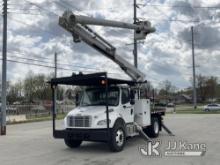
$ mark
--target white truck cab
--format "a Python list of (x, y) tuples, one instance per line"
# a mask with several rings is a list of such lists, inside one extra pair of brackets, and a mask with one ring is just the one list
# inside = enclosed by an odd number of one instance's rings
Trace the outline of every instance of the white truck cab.
[[(143, 128), (145, 128), (151, 125), (150, 100), (144, 99), (139, 99), (136, 92), (136, 97), (132, 96), (134, 92), (132, 90), (129, 86), (125, 85), (115, 85), (108, 88), (108, 104), (109, 122), (109, 128), (112, 132), (113, 129), (119, 125), (118, 121), (122, 127), (122, 129), (115, 133), (120, 137), (117, 138), (115, 137), (116, 144), (120, 144), (119, 147), (113, 147), (113, 150), (121, 150), (124, 144), (126, 137), (139, 135), (138, 130), (137, 132), (136, 124)], [(70, 130), (82, 129), (87, 132), (102, 130), (107, 130), (106, 105), (106, 89), (103, 87), (86, 87), (82, 93), (82, 96), (80, 100), (78, 105), (74, 109), (70, 111), (64, 119), (64, 123), (65, 129)], [(157, 136), (159, 132), (159, 119), (156, 126), (155, 124), (156, 136)], [(67, 138), (65, 141), (68, 146), (69, 143)], [(70, 141), (73, 142), (73, 140)]]
[[(80, 103), (76, 108), (69, 112), (67, 116), (65, 117), (64, 122), (65, 128), (74, 128), (91, 129), (95, 129), (106, 128), (107, 124), (106, 119), (106, 107), (105, 92), (105, 88), (97, 87), (89, 87), (91, 88), (86, 88), (83, 92), (82, 99), (81, 97)], [(109, 88), (108, 92), (109, 126), (111, 129), (114, 125), (115, 121), (119, 118), (123, 119), (125, 123), (133, 123), (134, 121), (134, 104), (131, 104), (130, 93), (129, 88), (126, 86), (113, 86)]]

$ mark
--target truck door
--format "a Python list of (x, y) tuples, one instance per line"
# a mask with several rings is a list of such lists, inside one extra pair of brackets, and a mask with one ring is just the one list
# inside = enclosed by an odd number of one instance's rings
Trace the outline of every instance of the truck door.
[(121, 88), (121, 113), (126, 123), (129, 123), (134, 122), (134, 106), (130, 104), (130, 98), (129, 89), (127, 88)]

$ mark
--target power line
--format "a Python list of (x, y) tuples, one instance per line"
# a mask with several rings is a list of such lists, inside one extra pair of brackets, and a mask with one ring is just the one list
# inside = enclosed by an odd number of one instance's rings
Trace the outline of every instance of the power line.
[[(58, 63), (60, 65), (71, 66), (77, 68), (81, 68), (93, 70), (101, 70), (99, 68), (95, 68), (84, 66), (72, 64)], [(46, 61), (44, 61), (37, 59), (30, 58), (24, 57), (22, 57), (11, 55), (18, 58), (21, 58), (25, 60), (31, 60), (39, 62), (47, 63), (51, 63), (50, 62)], [(53, 60), (48, 58), (44, 57), (46, 58), (38, 56), (35, 55), (36, 58), (39, 58), (49, 60)], [(26, 54), (17, 52), (13, 52), (13, 54), (24, 55), (26, 56)], [(11, 52), (10, 54), (12, 54)]]
[(12, 7), (8, 7), (8, 11), (10, 12), (11, 11), (35, 11), (39, 12), (42, 11), (38, 8), (17, 8), (20, 6), (16, 6), (16, 8)]
[(86, 69), (99, 71), (102, 69), (94, 68), (86, 67), (84, 66), (74, 65), (62, 63), (58, 63), (59, 65), (72, 66), (73, 67)]
[(29, 0), (23, 0), (26, 2), (39, 8), (40, 9), (50, 13), (54, 14), (54, 15), (59, 17), (59, 15), (55, 13), (40, 6), (40, 5), (33, 2), (27, 1)]
[(59, 5), (59, 6), (64, 8), (67, 9), (69, 9), (67, 7), (58, 1), (54, 1), (55, 4)]
[(188, 20), (174, 19), (164, 19), (152, 18), (148, 18), (138, 17), (138, 19), (147, 20), (156, 20), (160, 21), (175, 22), (190, 23), (197, 23), (205, 21), (210, 21), (208, 22), (216, 24), (220, 23), (220, 21), (214, 21), (210, 19), (204, 20)]
[[(12, 57), (15, 57), (20, 59), (32, 61), (44, 63), (50, 64), (54, 64), (52, 62), (44, 61), (36, 59), (31, 58), (21, 57), (13, 55), (9, 55)], [(60, 63), (56, 63), (60, 65), (71, 66), (77, 68), (81, 68), (93, 70), (98, 70), (100, 69), (94, 68), (92, 68), (80, 66), (76, 66), (68, 64)]]
[(36, 59), (29, 58), (23, 57), (19, 57), (14, 55), (8, 54), (12, 57), (15, 57), (20, 59), (33, 61), (37, 62), (46, 63), (51, 63), (49, 62)]
[(69, 7), (70, 6), (77, 10), (78, 11), (82, 12), (82, 10), (75, 6), (74, 6), (67, 2), (63, 0), (60, 0), (61, 2), (65, 4), (65, 5)]
[(41, 15), (43, 14), (35, 13), (30, 13), (26, 12), (28, 13), (16, 12), (7, 12), (10, 14), (14, 14), (18, 15), (16, 14), (27, 15)]
[[(29, 65), (41, 67), (49, 68), (54, 69), (54, 66), (45, 65), (32, 63), (19, 61), (15, 60), (7, 59), (8, 62), (11, 62), (16, 63)], [(80, 70), (75, 70), (59, 67), (56, 69), (67, 70), (76, 72)], [(87, 72), (89, 71), (84, 71)], [(0, 60), (2, 60), (1, 58)]]
[(148, 7), (156, 7), (154, 6), (165, 8), (187, 8), (202, 9), (220, 9), (220, 7), (216, 6), (195, 6), (189, 5), (191, 6), (181, 5), (172, 5), (164, 4), (166, 5), (162, 4), (138, 4), (139, 6)]
[[(32, 60), (36, 61), (37, 60), (37, 61), (45, 63), (45, 62), (50, 63), (49, 61), (44, 61), (38, 60), (40, 59), (47, 60), (51, 60), (52, 62), (52, 59), (46, 57), (42, 57), (38, 55), (31, 53), (27, 53), (30, 55), (39, 59), (34, 59), (32, 58), (26, 57), (27, 54), (20, 52), (9, 50), (9, 53), (13, 55), (12, 56), (14, 56), (19, 58), (21, 57), (17, 56), (16, 56), (12, 54), (21, 55), (23, 56), (21, 58), (23, 58), (27, 60)], [(71, 64), (61, 63), (57, 63), (60, 65), (71, 66), (77, 68), (81, 68), (93, 70), (101, 70), (101, 68), (97, 68), (85, 66), (80, 65), (76, 64)]]
[[(31, 53), (31, 56), (41, 59), (52, 60), (52, 59), (46, 57), (42, 57), (38, 55)], [(22, 55), (26, 56), (27, 54), (21, 52), (9, 50), (11, 52), (13, 52), (13, 54)], [(29, 52), (28, 54), (30, 54)]]
[[(36, 66), (50, 68), (54, 68), (54, 66), (50, 66), (46, 65), (38, 64), (33, 63), (23, 62), (20, 61), (7, 59), (8, 62), (11, 62), (23, 64)], [(59, 68), (57, 69), (66, 70), (71, 70), (69, 69), (63, 68)], [(1, 58), (0, 60), (2, 60)], [(72, 69), (71, 71), (73, 71)]]
[[(27, 62), (14, 60), (10, 59), (7, 59), (7, 61), (17, 63), (36, 66), (42, 67), (53, 68), (55, 67), (53, 66), (41, 64), (37, 63), (39, 64)], [(80, 66), (75, 66), (67, 64), (59, 63), (57, 64), (62, 65), (74, 67), (76, 68), (87, 69), (85, 72), (90, 72), (92, 71), (88, 71), (88, 70), (99, 71), (101, 70), (96, 68), (91, 68)], [(19, 57), (11, 55), (9, 56), (12, 56), (8, 58), (14, 57), (21, 58), (19, 59), (32, 61), (39, 62), (53, 65), (53, 63), (39, 60), (28, 58), (23, 57)], [(80, 70), (66, 69), (68, 68), (59, 67), (56, 69), (67, 70), (74, 71), (76, 72)], [(120, 75), (122, 74), (112, 72), (108, 72), (108, 74), (116, 75)], [(1, 58), (0, 60), (2, 60)]]
[[(15, 21), (24, 25), (31, 26), (35, 26), (37, 25), (32, 25), (28, 24), (25, 22), (18, 20), (13, 17), (10, 17), (10, 19)], [(45, 32), (53, 36), (55, 36), (55, 34), (51, 33), (51, 32), (46, 30), (39, 27), (35, 27), (38, 29), (39, 29), (43, 32)]]
[[(42, 13), (40, 13), (42, 11), (47, 12), (44, 14), (50, 15), (56, 16), (57, 17), (58, 15), (56, 13), (46, 9), (40, 6), (40, 5), (33, 2), (32, 2), (25, 0), (24, 1), (33, 6), (38, 7), (35, 9), (31, 8), (27, 8), (29, 9), (22, 7), (24, 8), (17, 8), (18, 6), (18, 4), (10, 4), (10, 6), (13, 5), (11, 6), (15, 6), (17, 7), (8, 8), (10, 13), (22, 14), (33, 15), (45, 15)], [(30, 11), (37, 11), (38, 13), (30, 13)], [(21, 12), (16, 12), (19, 11), (24, 11), (23, 13)], [(13, 9), (13, 11), (10, 11), (10, 9)]]

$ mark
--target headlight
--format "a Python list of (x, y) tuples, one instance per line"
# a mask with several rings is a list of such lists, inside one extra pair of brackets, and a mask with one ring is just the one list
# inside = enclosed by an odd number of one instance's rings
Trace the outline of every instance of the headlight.
[[(106, 120), (102, 120), (98, 121), (97, 125), (107, 125), (107, 120), (105, 119)], [(110, 125), (111, 121), (109, 118), (109, 123)]]

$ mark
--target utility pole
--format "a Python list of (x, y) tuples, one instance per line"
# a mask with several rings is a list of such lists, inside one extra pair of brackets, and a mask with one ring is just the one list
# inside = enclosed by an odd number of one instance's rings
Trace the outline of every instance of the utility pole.
[(6, 135), (6, 90), (7, 86), (6, 82), (7, 78), (6, 76), (7, 72), (7, 0), (3, 0), (3, 39), (2, 56), (2, 93), (1, 98), (2, 106), (1, 104), (0, 123), (0, 135)]
[(191, 26), (191, 30), (192, 40), (192, 61), (193, 75), (193, 105), (195, 110), (197, 107), (197, 101), (196, 86), (196, 82), (195, 67), (195, 61), (194, 46), (194, 30), (193, 26)]
[[(54, 57), (54, 70), (55, 68), (54, 73), (54, 78), (57, 78), (57, 52), (55, 52)], [(56, 102), (57, 96), (57, 86), (54, 91), (54, 99)], [(57, 110), (56, 103), (55, 101), (54, 105), (55, 113)]]
[(57, 76), (57, 52), (55, 52), (54, 57), (54, 69), (55, 67), (54, 74), (55, 79)]
[[(137, 48), (137, 40), (135, 38), (135, 30), (134, 32), (134, 48), (133, 52), (134, 58), (134, 65), (137, 69), (138, 65), (138, 63), (137, 59), (138, 55)], [(134, 24), (138, 23), (137, 22), (137, 5), (136, 0), (134, 0), (134, 7), (133, 5), (134, 9)]]

